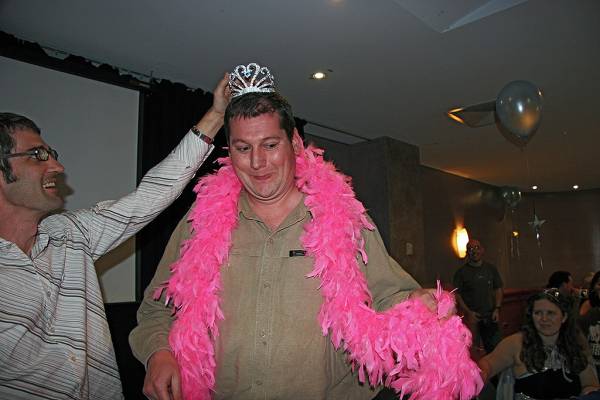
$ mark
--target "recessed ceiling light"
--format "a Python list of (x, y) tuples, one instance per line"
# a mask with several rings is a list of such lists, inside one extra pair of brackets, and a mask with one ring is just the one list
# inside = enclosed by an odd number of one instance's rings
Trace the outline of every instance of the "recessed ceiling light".
[(576, 190), (579, 189), (579, 185), (575, 184), (577, 185), (573, 185), (572, 188)]
[(537, 190), (538, 188), (538, 186), (537, 185), (533, 185), (531, 188), (534, 190)]
[(325, 79), (327, 76), (327, 74), (321, 71), (316, 71), (318, 72), (313, 73), (310, 78), (312, 79), (319, 80)]

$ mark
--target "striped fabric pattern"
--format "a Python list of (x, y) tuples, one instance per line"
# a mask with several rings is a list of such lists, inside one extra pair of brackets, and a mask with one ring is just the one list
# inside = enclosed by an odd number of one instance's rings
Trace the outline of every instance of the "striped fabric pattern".
[(136, 191), (118, 200), (100, 202), (90, 209), (66, 212), (48, 217), (39, 224), (36, 241), (29, 255), (24, 253), (14, 244), (0, 237), (0, 399), (79, 399), (110, 400), (123, 398), (119, 374), (104, 309), (102, 297), (94, 265), (94, 261), (136, 233), (178, 197), (213, 148), (190, 132), (169, 156), (146, 174)]

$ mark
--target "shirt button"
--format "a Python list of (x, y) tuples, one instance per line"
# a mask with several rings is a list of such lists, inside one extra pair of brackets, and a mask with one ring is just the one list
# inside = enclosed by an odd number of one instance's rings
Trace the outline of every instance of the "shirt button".
[(256, 380), (255, 383), (257, 386), (260, 386), (264, 383), (260, 380)]
[(266, 336), (266, 332), (264, 331), (260, 331), (260, 336), (261, 338), (265, 338)]
[(49, 299), (51, 296), (51, 291), (49, 290), (46, 291), (46, 295)]
[(274, 242), (272, 238), (269, 238), (268, 240), (268, 244), (271, 245), (273, 245), (273, 241)]
[(77, 361), (77, 360), (76, 356), (72, 354), (69, 358), (72, 363), (76, 363)]
[(271, 286), (269, 282), (266, 282), (263, 284), (264, 288), (270, 288), (270, 286)]

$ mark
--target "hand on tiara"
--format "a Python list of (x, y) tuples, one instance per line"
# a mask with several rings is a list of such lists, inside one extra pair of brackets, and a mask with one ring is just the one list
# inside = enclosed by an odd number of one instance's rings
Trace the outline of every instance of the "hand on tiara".
[(223, 77), (219, 82), (216, 87), (214, 91), (213, 104), (212, 106), (213, 110), (221, 114), (225, 113), (226, 108), (230, 101), (232, 96), (231, 94), (231, 90), (228, 84), (229, 80), (229, 74), (225, 73)]

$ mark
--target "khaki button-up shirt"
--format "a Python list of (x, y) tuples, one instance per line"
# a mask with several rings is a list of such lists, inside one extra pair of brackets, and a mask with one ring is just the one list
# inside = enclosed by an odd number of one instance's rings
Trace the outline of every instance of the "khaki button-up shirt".
[[(239, 224), (234, 232), (228, 264), (221, 269), (223, 291), (221, 305), (225, 318), (219, 325), (220, 335), (216, 344), (217, 371), (215, 399), (371, 399), (377, 393), (373, 388), (360, 384), (345, 360), (347, 356), (341, 351), (335, 351), (329, 337), (323, 337), (317, 317), (323, 300), (318, 288), (321, 280), (305, 277), (313, 269), (313, 259), (304, 255), (300, 239), (304, 226), (312, 217), (302, 201), (273, 232), (251, 210), (243, 191), (239, 203)], [(168, 348), (168, 331), (172, 321), (171, 310), (164, 306), (164, 296), (159, 302), (151, 299), (155, 288), (169, 278), (169, 266), (178, 257), (181, 243), (190, 236), (190, 223), (184, 218), (174, 232), (138, 313), (139, 326), (131, 333), (130, 342), (136, 358), (145, 363), (152, 354), (159, 349)], [(420, 285), (389, 256), (377, 231), (365, 231), (366, 250), (369, 258), (368, 267), (359, 262), (365, 274), (377, 309), (384, 309), (404, 298)]]

